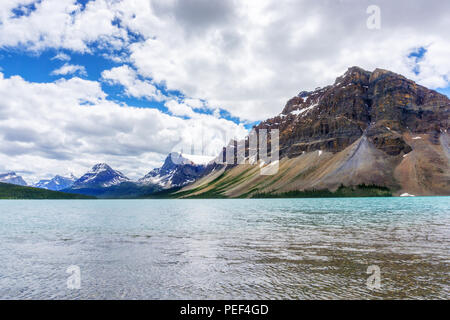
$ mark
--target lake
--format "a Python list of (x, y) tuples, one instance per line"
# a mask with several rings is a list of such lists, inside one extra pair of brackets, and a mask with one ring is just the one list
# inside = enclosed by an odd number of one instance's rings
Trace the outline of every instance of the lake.
[[(200, 200), (6, 200), (0, 201), (0, 298), (5, 299), (379, 299), (449, 299), (450, 225), (450, 197), (416, 197), (407, 198), (270, 199)], [(78, 266), (80, 273), (78, 290), (67, 285), (68, 279), (79, 275), (67, 273), (68, 266)], [(367, 278), (375, 275), (379, 281), (380, 287), (373, 286), (373, 281)], [(379, 274), (372, 273), (373, 268), (379, 268)]]

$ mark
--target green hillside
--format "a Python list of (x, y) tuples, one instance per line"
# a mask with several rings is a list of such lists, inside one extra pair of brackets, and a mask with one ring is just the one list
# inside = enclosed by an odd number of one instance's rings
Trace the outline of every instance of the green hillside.
[(76, 194), (72, 194), (61, 192), (59, 192), (42, 189), (30, 187), (26, 187), (4, 183), (0, 183), (0, 199), (95, 199), (95, 197)]

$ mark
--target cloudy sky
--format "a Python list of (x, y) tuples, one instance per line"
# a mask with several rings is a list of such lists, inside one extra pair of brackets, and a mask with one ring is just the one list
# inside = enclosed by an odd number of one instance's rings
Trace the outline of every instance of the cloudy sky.
[[(1, 0), (0, 8), (0, 172), (16, 171), (30, 183), (57, 174), (82, 174), (96, 163), (104, 161), (132, 178), (138, 178), (160, 164), (171, 150), (214, 155), (231, 137), (242, 137), (256, 123), (279, 113), (288, 99), (299, 92), (330, 84), (349, 67), (357, 65), (369, 70), (379, 67), (392, 70), (445, 94), (450, 95), (450, 15), (450, 1), (313, 0), (309, 1), (225, 0)], [(380, 19), (374, 23), (376, 16), (373, 5), (379, 7)]]

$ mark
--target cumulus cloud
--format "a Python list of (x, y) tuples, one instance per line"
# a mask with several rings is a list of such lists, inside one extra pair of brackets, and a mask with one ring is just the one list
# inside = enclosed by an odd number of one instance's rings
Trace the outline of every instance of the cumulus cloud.
[[(138, 12), (122, 3), (123, 23), (136, 32), (145, 35), (146, 40), (130, 45), (130, 59), (140, 74), (165, 84), (169, 89), (178, 90), (191, 97), (205, 99), (212, 108), (220, 107), (243, 119), (260, 120), (280, 112), (285, 101), (300, 91), (330, 84), (350, 66), (357, 65), (370, 70), (380, 67), (395, 71), (433, 88), (449, 86), (450, 67), (446, 58), (450, 53), (450, 41), (446, 33), (450, 26), (446, 13), (450, 8), (450, 4), (442, 1), (420, 2), (415, 7), (404, 1), (378, 1), (381, 10), (382, 28), (378, 30), (371, 30), (366, 27), (368, 1), (232, 1), (208, 2), (197, 0), (188, 1), (192, 10), (185, 10), (185, 1), (154, 1), (146, 6), (142, 3)], [(427, 52), (419, 63), (420, 72), (416, 74), (408, 58), (409, 53), (419, 47), (427, 47)], [(196, 19), (195, 10), (204, 11), (223, 12), (223, 16), (210, 20)]]
[[(329, 84), (350, 66), (357, 65), (369, 69), (379, 67), (393, 70), (432, 88), (449, 86), (450, 68), (447, 57), (450, 53), (450, 41), (446, 31), (450, 29), (450, 20), (446, 17), (450, 7), (449, 1), (417, 1), (413, 7), (407, 0), (392, 1), (380, 0), (376, 3), (381, 9), (381, 30), (371, 30), (366, 27), (367, 8), (373, 2), (352, 0), (286, 1), (257, 0), (251, 1), (223, 0), (122, 0), (118, 1), (102, 0), (89, 1), (85, 7), (73, 0), (48, 0), (35, 3), (35, 10), (19, 17), (14, 16), (11, 10), (21, 4), (33, 1), (11, 0), (1, 3), (0, 47), (24, 46), (29, 50), (42, 50), (49, 47), (90, 53), (92, 46), (113, 51), (117, 49), (129, 51), (127, 61), (131, 62), (138, 75), (164, 85), (170, 90), (177, 90), (189, 97), (205, 100), (212, 110), (219, 107), (244, 120), (260, 120), (278, 113), (286, 100), (298, 92)], [(130, 84), (130, 78), (110, 79), (121, 83), (130, 95), (144, 96), (138, 86), (150, 87), (147, 81)], [(413, 64), (408, 57), (409, 53), (419, 47), (427, 47), (426, 53), (421, 61)], [(123, 62), (123, 51), (107, 55)]]
[(77, 74), (86, 76), (87, 74), (85, 67), (80, 65), (75, 65), (66, 63), (61, 67), (51, 72), (51, 75), (68, 75)]
[[(127, 107), (107, 100), (99, 82), (77, 78), (63, 79), (49, 83), (31, 83), (18, 76), (6, 78), (0, 72), (0, 94), (2, 98), (0, 102), (0, 167), (20, 172), (27, 168), (27, 178), (34, 181), (38, 176), (50, 173), (66, 174), (69, 170), (79, 175), (97, 162), (107, 162), (132, 177), (142, 176), (153, 167), (160, 166), (164, 157), (171, 151), (191, 150), (190, 146), (194, 143), (196, 152), (203, 150), (205, 154), (216, 155), (227, 140), (233, 137), (243, 137), (247, 132), (242, 126), (223, 119), (217, 119), (208, 115), (199, 115), (194, 119), (183, 119), (165, 114), (156, 109)], [(205, 145), (201, 146), (199, 141), (204, 141)]]
[[(89, 45), (95, 42), (101, 44), (107, 43), (110, 48), (119, 48), (128, 40), (127, 31), (112, 23), (117, 17), (118, 12), (113, 9), (114, 1), (104, 0), (88, 1), (84, 7), (75, 0), (55, 0), (35, 1), (10, 0), (0, 2), (0, 17), (1, 21), (0, 28), (0, 45), (4, 46), (21, 46), (34, 51), (41, 51), (47, 48), (63, 48), (79, 52), (90, 52)], [(34, 3), (34, 9), (26, 14), (18, 16), (13, 13), (13, 9), (20, 9), (21, 5)]]
[(165, 103), (165, 105), (168, 109), (173, 115), (181, 116), (194, 117), (195, 113), (190, 106), (185, 103), (180, 103), (174, 100), (170, 100)]
[(140, 98), (145, 98), (149, 100), (154, 100), (159, 101), (164, 100), (164, 96), (161, 93), (150, 81), (144, 80), (139, 79), (137, 72), (126, 65), (121, 66), (113, 68), (113, 69), (102, 71), (102, 79), (112, 84), (119, 84), (125, 88), (125, 93), (129, 96)]
[(70, 61), (71, 59), (72, 58), (68, 55), (64, 53), (59, 53), (55, 55), (51, 60)]

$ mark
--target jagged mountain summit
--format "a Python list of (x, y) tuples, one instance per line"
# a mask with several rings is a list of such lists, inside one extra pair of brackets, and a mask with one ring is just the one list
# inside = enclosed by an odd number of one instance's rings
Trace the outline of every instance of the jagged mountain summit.
[(162, 167), (153, 170), (144, 177), (136, 181), (132, 181), (125, 176), (120, 172), (114, 170), (106, 164), (97, 164), (88, 172), (79, 179), (70, 187), (63, 190), (64, 192), (75, 193), (103, 198), (135, 198), (150, 197), (154, 194), (163, 190), (177, 187), (178, 188), (193, 182), (203, 174), (206, 165), (213, 157), (182, 155), (178, 153), (171, 153), (166, 159)]
[(27, 184), (25, 180), (20, 176), (19, 176), (14, 172), (8, 172), (10, 173), (0, 174), (0, 182), (11, 184), (13, 184), (23, 186), (27, 186)]
[(51, 179), (44, 179), (35, 184), (34, 187), (50, 190), (54, 191), (58, 191), (66, 189), (71, 187), (77, 179), (72, 173), (69, 177), (65, 177), (58, 175)]
[(138, 180), (138, 184), (145, 185), (157, 185), (165, 189), (183, 186), (193, 182), (202, 176), (208, 162), (213, 161), (213, 157), (187, 155), (175, 152), (168, 154), (162, 167), (160, 168), (155, 168), (142, 178)]
[(322, 189), (336, 190), (341, 186), (375, 185), (391, 190), (394, 195), (408, 194), (417, 195), (450, 195), (450, 150), (449, 145), (450, 101), (446, 96), (424, 87), (396, 73), (378, 68), (372, 72), (353, 66), (332, 85), (309, 92), (304, 91), (289, 100), (280, 114), (257, 125), (254, 129), (279, 129), (280, 158), (278, 173), (270, 176), (261, 175), (259, 165), (215, 165), (214, 170), (205, 170), (210, 173), (192, 185), (186, 187), (178, 194), (185, 196), (249, 197), (262, 194), (275, 194), (305, 190)]
[(114, 170), (108, 165), (104, 163), (100, 163), (93, 166), (91, 170), (86, 173), (72, 184), (71, 188), (72, 190), (87, 188), (105, 188), (113, 186), (118, 185), (124, 182), (128, 182), (132, 181), (119, 171)]

